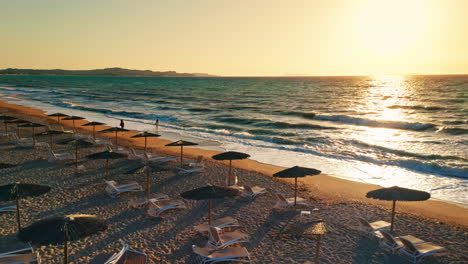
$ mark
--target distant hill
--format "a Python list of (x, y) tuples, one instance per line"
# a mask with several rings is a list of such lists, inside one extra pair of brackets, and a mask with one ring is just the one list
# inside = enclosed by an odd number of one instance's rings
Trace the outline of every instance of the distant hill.
[(168, 71), (160, 72), (162, 71), (140, 70), (134, 70), (115, 67), (115, 68), (96, 69), (90, 70), (72, 70), (52, 69), (48, 70), (30, 69), (19, 69), (11, 68), (0, 70), (0, 75), (61, 75), (84, 76), (123, 76), (146, 77), (213, 77), (215, 76), (203, 73), (178, 73), (174, 71)]

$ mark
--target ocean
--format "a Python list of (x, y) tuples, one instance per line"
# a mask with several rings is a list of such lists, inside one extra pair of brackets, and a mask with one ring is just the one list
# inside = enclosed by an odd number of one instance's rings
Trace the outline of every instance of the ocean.
[(185, 78), (57, 76), (6, 76), (0, 76), (0, 98), (7, 102), (41, 109), (49, 113), (58, 112), (86, 117), (89, 121), (100, 121), (116, 127), (121, 119), (125, 120), (126, 128), (154, 132), (156, 119), (160, 120), (160, 132), (167, 139), (189, 139), (200, 143), (203, 148), (250, 153), (252, 159), (265, 163), (288, 167), (296, 165), (315, 168), (338, 177), (385, 186), (394, 185), (428, 191), (435, 198), (468, 205), (468, 76), (397, 76), (315, 77)]

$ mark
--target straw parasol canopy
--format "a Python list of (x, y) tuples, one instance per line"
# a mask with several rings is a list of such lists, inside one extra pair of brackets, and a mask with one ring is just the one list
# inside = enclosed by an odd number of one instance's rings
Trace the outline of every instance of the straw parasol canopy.
[(321, 239), (323, 235), (329, 231), (322, 219), (320, 219), (314, 224), (310, 227), (306, 229), (305, 234), (310, 235), (316, 235), (317, 237), (316, 251), (314, 263), (317, 264), (319, 263), (319, 256)]
[(20, 209), (19, 199), (24, 198), (38, 196), (46, 193), (50, 191), (50, 187), (46, 185), (33, 184), (23, 183), (14, 183), (0, 186), (0, 201), (16, 201), (17, 217), (18, 230), (21, 230), (21, 226)]
[(3, 123), (8, 124), (16, 124), (17, 135), (20, 137), (19, 125), (22, 124), (24, 124), (31, 123), (31, 122), (24, 120), (20, 119), (17, 119), (13, 120), (8, 120)]
[(118, 137), (117, 139), (117, 134), (118, 132), (122, 132), (129, 131), (129, 130), (123, 128), (117, 127), (113, 127), (111, 128), (105, 129), (100, 131), (101, 133), (114, 132), (115, 132), (115, 142), (117, 145)]
[(44, 245), (55, 244), (64, 244), (64, 263), (68, 264), (68, 241), (75, 241), (80, 239), (107, 230), (107, 223), (103, 220), (93, 215), (83, 215), (77, 214), (75, 215), (70, 215), (50, 217), (36, 222), (20, 231), (17, 238), (24, 242), (30, 242), (34, 244)]
[(99, 159), (105, 159), (106, 161), (106, 180), (109, 180), (109, 159), (119, 159), (127, 157), (127, 155), (122, 153), (118, 153), (110, 151), (102, 151), (104, 152), (100, 152), (92, 154), (86, 156), (87, 158), (96, 160)]
[(65, 139), (58, 143), (61, 144), (73, 144), (75, 147), (75, 168), (78, 168), (78, 147), (81, 146), (91, 146), (94, 144), (90, 142), (83, 139), (76, 139), (72, 138), (70, 139)]
[(162, 135), (146, 132), (145, 132), (132, 136), (132, 138), (139, 138), (144, 137), (145, 141), (145, 145), (144, 150), (145, 152), (147, 148), (147, 138), (150, 137), (159, 137)]
[(1, 117), (0, 115), (0, 120), (2, 120), (4, 124), (5, 133), (9, 132), (7, 130), (7, 123), (4, 121), (11, 121), (17, 119), (16, 117), (2, 115)]
[(53, 113), (55, 114), (50, 114), (47, 116), (53, 117), (57, 117), (57, 121), (60, 125), (60, 117), (68, 117), (68, 115), (61, 113)]
[(393, 201), (391, 220), (391, 232), (393, 232), (394, 226), (394, 219), (395, 213), (396, 201), (423, 201), (427, 200), (432, 196), (428, 192), (393, 186), (393, 187), (377, 189), (369, 192), (366, 195), (367, 198), (379, 199), (380, 200)]
[(316, 169), (311, 168), (307, 168), (298, 166), (294, 166), (294, 167), (289, 168), (279, 172), (278, 172), (272, 175), (275, 177), (286, 178), (295, 178), (295, 198), (294, 203), (296, 206), (297, 196), (297, 178), (300, 177), (312, 176), (317, 175), (321, 173), (321, 171)]
[(239, 195), (239, 190), (231, 188), (211, 185), (208, 185), (203, 187), (197, 188), (180, 194), (184, 199), (197, 200), (209, 200), (209, 209), (208, 213), (209, 219), (209, 225), (211, 225), (212, 219), (211, 215), (212, 205), (212, 199), (218, 199), (228, 197), (234, 197)]
[(46, 126), (41, 124), (35, 123), (27, 123), (25, 124), (19, 125), (19, 127), (28, 127), (32, 128), (32, 135), (33, 141), (33, 145), (34, 147), (36, 142), (35, 137), (35, 128), (40, 127), (44, 127)]
[(75, 120), (81, 120), (85, 119), (84, 117), (76, 116), (68, 116), (70, 117), (66, 117), (61, 120), (71, 120), (73, 123), (73, 130), (75, 130)]
[(105, 125), (105, 123), (94, 121), (92, 122), (91, 122), (81, 125), (84, 126), (92, 126), (93, 128), (93, 138), (95, 138), (95, 126), (98, 126)]
[(186, 146), (192, 146), (199, 145), (196, 143), (190, 142), (188, 141), (180, 140), (164, 145), (167, 146), (180, 146), (181, 148), (181, 166), (183, 166), (183, 147)]
[(229, 182), (229, 175), (231, 175), (232, 167), (232, 160), (239, 160), (246, 159), (250, 157), (250, 155), (245, 153), (231, 151), (227, 151), (229, 152), (226, 152), (214, 155), (214, 156), (211, 157), (216, 160), (229, 160), (229, 165), (228, 180), (225, 182)]

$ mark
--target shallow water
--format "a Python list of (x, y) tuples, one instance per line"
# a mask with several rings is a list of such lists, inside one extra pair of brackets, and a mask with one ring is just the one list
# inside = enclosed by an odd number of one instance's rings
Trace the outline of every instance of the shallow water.
[[(435, 198), (467, 204), (468, 174), (468, 76), (417, 76), (349, 77), (273, 78), (166, 78), (120, 77), (36, 76), (0, 76), (0, 93), (3, 99), (10, 102), (39, 108), (51, 112), (59, 111), (116, 126), (122, 118), (129, 128), (153, 131), (156, 118), (160, 119), (160, 129), (165, 137), (177, 139), (177, 133), (197, 139), (206, 147), (247, 152), (257, 161), (283, 166), (299, 165), (317, 168), (326, 173), (345, 178), (387, 186), (396, 185), (429, 191)], [(209, 140), (221, 142), (218, 146)]]

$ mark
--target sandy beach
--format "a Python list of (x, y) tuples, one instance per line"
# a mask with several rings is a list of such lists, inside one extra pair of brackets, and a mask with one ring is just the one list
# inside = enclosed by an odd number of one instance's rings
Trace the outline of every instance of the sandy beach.
[[(313, 260), (316, 240), (303, 234), (304, 225), (299, 222), (300, 210), (312, 211), (312, 216), (306, 223), (322, 218), (331, 230), (322, 240), (321, 263), (407, 263), (400, 257), (386, 253), (379, 246), (376, 238), (367, 238), (358, 230), (357, 215), (373, 221), (380, 220), (390, 221), (391, 202), (380, 201), (364, 198), (367, 192), (380, 186), (350, 181), (323, 174), (299, 180), (299, 196), (309, 199), (306, 206), (290, 209), (279, 209), (274, 207), (276, 200), (272, 192), (281, 192), (293, 197), (292, 180), (275, 180), (271, 175), (285, 168), (247, 160), (233, 162), (240, 184), (265, 187), (269, 192), (252, 200), (243, 198), (219, 200), (214, 202), (214, 217), (232, 216), (240, 221), (240, 230), (250, 236), (250, 242), (244, 245), (252, 255), (253, 263), (303, 263)], [(207, 202), (187, 202), (188, 209), (164, 213), (161, 218), (151, 218), (145, 214), (145, 210), (129, 208), (127, 202), (135, 194), (125, 194), (117, 198), (111, 198), (104, 192), (103, 167), (101, 161), (85, 161), (86, 172), (76, 175), (73, 166), (53, 164), (42, 158), (48, 151), (17, 147), (4, 138), (0, 138), (0, 162), (18, 164), (16, 167), (0, 170), (0, 177), (4, 184), (19, 181), (46, 184), (52, 186), (52, 191), (43, 196), (23, 200), (22, 217), (25, 226), (47, 216), (80, 213), (97, 215), (107, 220), (109, 224), (108, 230), (100, 234), (71, 243), (70, 263), (96, 263), (97, 258), (116, 252), (121, 248), (118, 239), (123, 239), (133, 248), (149, 255), (149, 263), (195, 263), (192, 245), (203, 246), (207, 238), (193, 231), (193, 226), (206, 221)], [(422, 202), (397, 202), (396, 231), (398, 235), (410, 234), (427, 241), (446, 247), (449, 252), (448, 256), (428, 258), (421, 263), (464, 263), (468, 261), (466, 246), (468, 239), (468, 209), (446, 201), (429, 200)], [(213, 161), (210, 157), (218, 152), (204, 149), (184, 148), (184, 152), (189, 159), (203, 154), (205, 160), (205, 173), (180, 177), (169, 167), (152, 174), (152, 192), (166, 193), (172, 198), (180, 199), (179, 193), (210, 183), (215, 184), (223, 181), (227, 171), (226, 163)], [(0, 109), (4, 109), (8, 115), (57, 127), (56, 118), (49, 118), (40, 110), (0, 102)], [(144, 176), (140, 174), (126, 175), (122, 173), (135, 166), (137, 161), (122, 160), (112, 161), (111, 178), (119, 182), (134, 180), (144, 185)], [(15, 240), (16, 229), (15, 214), (0, 214), (0, 249), (7, 249), (10, 242)], [(38, 248), (44, 263), (60, 263), (62, 246), (42, 246)], [(149, 137), (148, 144), (153, 152), (171, 155), (179, 155), (179, 148), (162, 147), (170, 141)], [(136, 131), (119, 133), (119, 145), (128, 146), (132, 145), (141, 150), (144, 140), (130, 138)], [(80, 127), (88, 120), (74, 121), (80, 133), (91, 133), (92, 128)], [(91, 147), (80, 150), (80, 157), (96, 152), (103, 148)], [(72, 151), (73, 147), (57, 145), (56, 149)], [(65, 126), (72, 127), (72, 121), (61, 121)], [(114, 139), (114, 133), (99, 134)], [(29, 130), (23, 129), (21, 134), (28, 136)], [(96, 127), (96, 131), (109, 127)], [(70, 136), (64, 135), (54, 138), (58, 139)], [(39, 141), (49, 141), (45, 136)]]

